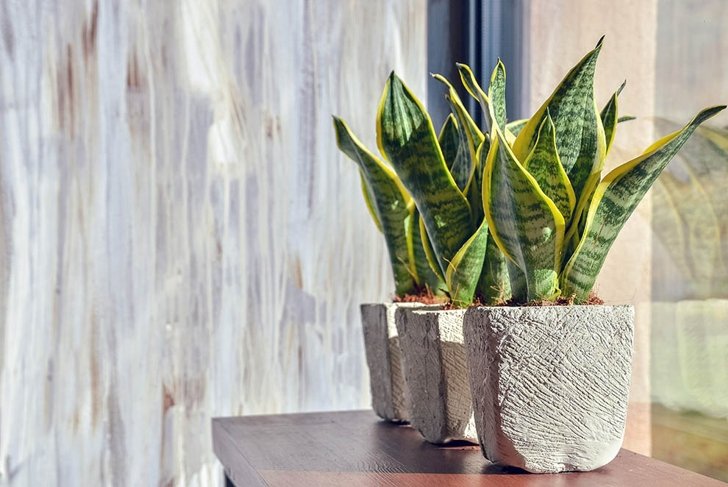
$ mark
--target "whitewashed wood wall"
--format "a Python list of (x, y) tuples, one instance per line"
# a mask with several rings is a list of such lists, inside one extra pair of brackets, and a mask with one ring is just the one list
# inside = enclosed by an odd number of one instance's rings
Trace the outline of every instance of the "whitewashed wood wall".
[(426, 82), (425, 0), (219, 0), (141, 1), (3, 0), (0, 9), (0, 485), (217, 485), (222, 475), (210, 449), (211, 416), (367, 407), (368, 395), (357, 303), (386, 298), (391, 288), (383, 243), (365, 211), (354, 166), (337, 154), (329, 114), (338, 112), (373, 146), (375, 108), (386, 74), (395, 67), (421, 96)]

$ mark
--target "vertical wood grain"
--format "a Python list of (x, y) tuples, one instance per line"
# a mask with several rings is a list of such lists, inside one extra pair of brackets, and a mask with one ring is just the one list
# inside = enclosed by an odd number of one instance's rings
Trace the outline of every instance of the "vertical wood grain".
[(94, 0), (80, 2), (39, 0), (0, 2), (0, 404), (0, 485), (217, 485), (221, 477), (210, 447), (210, 416), (363, 407), (369, 401), (357, 304), (387, 298), (392, 286), (384, 246), (361, 201), (357, 172), (335, 149), (329, 114), (340, 113), (373, 148), (375, 107), (386, 75), (395, 67), (422, 97), (426, 78), (425, 1), (235, 0), (162, 2)]

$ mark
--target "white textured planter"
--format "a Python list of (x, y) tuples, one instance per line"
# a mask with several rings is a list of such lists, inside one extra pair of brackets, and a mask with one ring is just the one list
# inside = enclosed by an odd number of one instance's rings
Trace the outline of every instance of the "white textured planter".
[(495, 463), (518, 467), (534, 473), (593, 470), (608, 463), (617, 455), (623, 440), (631, 372), (634, 311), (631, 306), (546, 306), (542, 307), (486, 307), (469, 309), (465, 317), (464, 330), (478, 438), (486, 458)]
[(410, 422), (423, 436), (430, 443), (444, 443), (451, 440), (465, 440), (476, 441), (476, 437), (462, 328), (465, 310), (452, 310), (400, 309), (395, 316), (403, 353), (405, 380), (411, 396)]
[(395, 313), (398, 308), (420, 306), (412, 303), (378, 303), (376, 304), (362, 304), (360, 307), (364, 338), (366, 358), (370, 374), (370, 384), (372, 400), (372, 407), (377, 415), (386, 420), (400, 422), (409, 420), (409, 402), (403, 375), (401, 353), (395, 320)]

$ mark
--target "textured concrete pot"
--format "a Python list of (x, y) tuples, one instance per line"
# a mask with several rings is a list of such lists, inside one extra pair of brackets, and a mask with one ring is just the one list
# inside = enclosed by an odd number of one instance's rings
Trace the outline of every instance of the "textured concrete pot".
[(547, 306), (543, 307), (485, 307), (469, 309), (463, 322), (478, 438), (486, 458), (495, 463), (518, 467), (534, 473), (593, 470), (609, 463), (617, 454), (623, 441), (631, 372), (634, 311), (631, 306)]
[(405, 379), (411, 398), (410, 421), (412, 426), (418, 430), (426, 440), (432, 443), (444, 443), (451, 440), (465, 440), (476, 441), (476, 436), (463, 336), (463, 318), (466, 310), (399, 309), (395, 315), (403, 354)]
[(401, 351), (395, 321), (395, 311), (400, 308), (421, 306), (413, 303), (378, 303), (376, 304), (362, 304), (360, 307), (367, 363), (370, 373), (370, 385), (372, 400), (372, 407), (377, 415), (386, 420), (397, 422), (409, 421), (409, 400), (405, 385), (402, 368)]

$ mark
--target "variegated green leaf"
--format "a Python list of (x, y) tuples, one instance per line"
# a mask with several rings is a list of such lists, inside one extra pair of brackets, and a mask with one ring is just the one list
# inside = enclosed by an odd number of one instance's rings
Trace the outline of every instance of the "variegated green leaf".
[(484, 175), (483, 202), (489, 230), (502, 252), (524, 272), (527, 283), (527, 300), (551, 299), (558, 296), (558, 272), (561, 261), (561, 249), (564, 233), (564, 219), (553, 202), (545, 195), (534, 178), (529, 174), (516, 158), (498, 127), (494, 127), (490, 149)]
[(378, 216), (377, 211), (374, 205), (375, 198), (373, 193), (366, 180), (366, 177), (362, 169), (359, 169), (361, 187), (366, 206), (378, 230), (383, 233), (383, 228)]
[(484, 114), (484, 122), (491, 132), (495, 123), (500, 127), (501, 131), (505, 131), (505, 136), (510, 145), (515, 139), (515, 134), (511, 132), (511, 127), (519, 132), (528, 120), (514, 122), (513, 124), (507, 124), (505, 90), (506, 76), (505, 67), (499, 59), (491, 75), (487, 95), (478, 82), (469, 66), (461, 63), (457, 63), (459, 74), (462, 82), (469, 94), (475, 98), (479, 103)]
[[(477, 291), (484, 304), (493, 305), (502, 303), (511, 298), (510, 283), (507, 266), (507, 260), (492, 237), (487, 239), (485, 258), (478, 285)], [(482, 209), (482, 188), (483, 172), (490, 147), (490, 139), (486, 138), (477, 151), (478, 165), (474, 179), (480, 192), (477, 196), (481, 199), (477, 202), (471, 200), (471, 205)], [(484, 213), (479, 217), (484, 219)], [(470, 191), (474, 195), (475, 191)]]
[(539, 129), (548, 109), (556, 128), (556, 144), (561, 161), (570, 180), (578, 201), (590, 175), (595, 172), (595, 168), (602, 162), (605, 156), (606, 147), (604, 131), (594, 98), (593, 82), (596, 62), (602, 43), (601, 39), (595, 49), (588, 53), (566, 76), (546, 102), (539, 109), (520, 132), (513, 146), (513, 152), (519, 161), (524, 161), (532, 149), (536, 141)]
[(507, 269), (509, 277), (509, 281), (511, 292), (511, 301), (518, 303), (524, 303), (528, 301), (528, 288), (525, 273), (512, 261), (508, 260), (507, 265)]
[(418, 219), (419, 227), (419, 233), (423, 251), (424, 251), (426, 260), (432, 272), (437, 276), (438, 280), (444, 283), (445, 279), (444, 275), (435, 255), (428, 235), (423, 220), (420, 216)]
[(547, 110), (547, 115), (540, 127), (535, 145), (524, 163), (525, 167), (537, 182), (541, 190), (552, 200), (563, 216), (564, 220), (568, 222), (574, 209), (576, 201), (573, 189), (561, 163), (556, 147), (555, 128), (552, 120)]
[(631, 121), (636, 119), (636, 117), (635, 116), (631, 116), (627, 115), (629, 116), (622, 116), (618, 118), (618, 123), (621, 123)]
[(446, 119), (440, 131), (438, 139), (446, 164), (451, 170), (453, 166), (459, 165), (456, 161), (461, 158), (468, 156), (467, 152), (462, 150), (460, 142), (460, 131), (455, 117), (451, 112)]
[(411, 261), (407, 243), (406, 222), (410, 215), (410, 211), (408, 207), (409, 197), (392, 169), (383, 164), (379, 159), (366, 149), (356, 136), (352, 133), (344, 121), (334, 116), (334, 125), (338, 147), (358, 165), (369, 191), (365, 191), (366, 197), (375, 213), (375, 222), (379, 222), (386, 241), (395, 282), (395, 291), (398, 296), (413, 292), (415, 285), (413, 277), (414, 267)]
[(562, 275), (563, 295), (574, 296), (578, 303), (587, 299), (610, 248), (622, 227), (658, 176), (673, 157), (701, 123), (723, 110), (726, 106), (719, 106), (703, 110), (688, 124), (680, 130), (660, 139), (637, 158), (611, 171), (598, 186), (592, 199), (587, 216), (584, 233), (573, 255), (567, 264)]
[(493, 115), (498, 126), (505, 132), (507, 118), (506, 103), (506, 74), (505, 67), (499, 58), (492, 72), (488, 89), (488, 96), (492, 109)]
[(606, 153), (608, 153), (614, 139), (619, 118), (618, 117), (618, 97), (626, 85), (626, 81), (624, 81), (617, 91), (613, 95), (602, 110), (600, 116), (605, 133), (606, 149)]
[(468, 185), (466, 196), (470, 204), (473, 221), (477, 222), (481, 221), (484, 217), (482, 202), (482, 186), (483, 174), (485, 163), (490, 146), (490, 139), (486, 136), (476, 151), (476, 162), (470, 184)]
[(412, 249), (416, 273), (416, 284), (421, 289), (427, 289), (435, 294), (439, 294), (444, 287), (444, 283), (432, 269), (428, 260), (426, 251), (423, 242), (423, 237), (420, 232), (422, 228), (420, 224), (421, 220), (419, 213), (415, 207), (412, 217), (409, 221), (410, 222), (408, 230), (411, 236)]
[(430, 118), (421, 103), (396, 75), (392, 72), (386, 84), (377, 115), (377, 141), (382, 152), (392, 164), (400, 179), (413, 198), (422, 218), (441, 269), (445, 270), (450, 261), (475, 231), (475, 226), (471, 219), (469, 204), (455, 182), (446, 165)]
[[(461, 63), (457, 63), (461, 80), (466, 89), (479, 103), (484, 113), (485, 125), (490, 127), (499, 126), (499, 115), (503, 121), (505, 112), (505, 68), (499, 60), (491, 76), (491, 85), (488, 95), (484, 92), (469, 66)], [(469, 192), (469, 199), (472, 208), (477, 208), (475, 200), (482, 197), (482, 176), (487, 156), (490, 148), (490, 139), (486, 136), (476, 156), (476, 164), (474, 172), (474, 183)], [(490, 98), (491, 95), (495, 96), (500, 107), (496, 108)], [(496, 111), (501, 114), (496, 116)]]
[(446, 282), (453, 305), (462, 307), (469, 305), (473, 300), (483, 266), (486, 250), (488, 231), (485, 219), (475, 233), (468, 239), (449, 264), (446, 274)]
[(528, 122), (528, 119), (520, 119), (522, 120), (517, 120), (506, 124), (506, 129), (515, 136), (518, 136), (521, 131), (525, 126)]
[[(493, 129), (490, 125), (495, 116), (495, 112), (489, 101), (488, 96), (478, 82), (470, 67), (468, 65), (461, 63), (456, 63), (461, 80), (462, 83), (468, 93), (479, 102), (480, 105), (483, 112), (485, 121), (489, 131)], [(491, 78), (493, 78), (494, 72)]]
[(480, 85), (472, 70), (467, 64), (461, 63), (455, 63), (458, 69), (458, 73), (460, 74), (460, 80), (468, 93), (480, 103), (480, 107), (486, 116), (490, 110), (488, 107), (488, 96)]
[(485, 305), (496, 305), (506, 303), (511, 297), (511, 288), (508, 270), (508, 261), (497, 245), (493, 238), (488, 238), (487, 242), (484, 262), (477, 291)]
[[(601, 178), (601, 173), (604, 163), (604, 158), (597, 166), (596, 166), (587, 180), (573, 215), (573, 221), (567, 225), (567, 231), (565, 237), (566, 244), (563, 258), (565, 262), (570, 258), (576, 248), (579, 240), (583, 233), (586, 217), (585, 213), (590, 205), (593, 194), (597, 187)], [(612, 96), (607, 104), (603, 109), (600, 115), (605, 132), (606, 149), (605, 158), (613, 142), (619, 120), (617, 116), (618, 112), (618, 97), (626, 85), (626, 80)]]
[(480, 131), (460, 99), (456, 91), (446, 78), (435, 73), (433, 77), (444, 84), (449, 89), (446, 97), (451, 107), (452, 113), (458, 121), (461, 149), (466, 148), (467, 158), (464, 157), (460, 159), (452, 166), (450, 170), (458, 186), (463, 192), (467, 192), (467, 188), (472, 178), (474, 170), (476, 158), (476, 152), (484, 137), (483, 133)]

